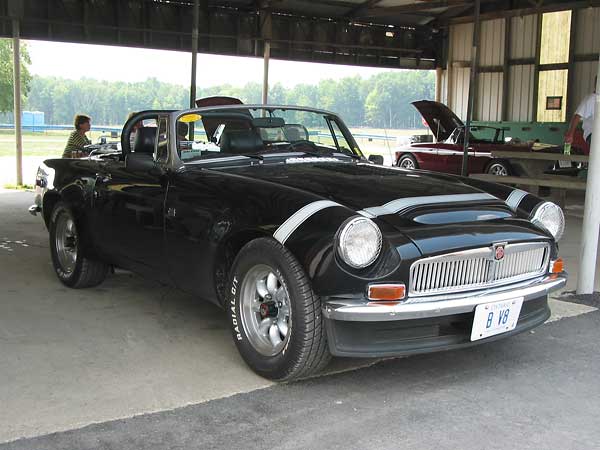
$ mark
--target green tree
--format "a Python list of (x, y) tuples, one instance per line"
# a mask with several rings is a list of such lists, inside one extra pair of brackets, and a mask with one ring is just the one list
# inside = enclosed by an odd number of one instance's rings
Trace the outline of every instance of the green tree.
[[(0, 112), (5, 112), (12, 111), (14, 107), (14, 98), (13, 93), (14, 89), (13, 76), (13, 53), (12, 40), (6, 39), (0, 39)], [(25, 43), (21, 43), (20, 51), (21, 67), (21, 90), (22, 98), (25, 99), (29, 90), (31, 80), (31, 76), (29, 72), (28, 67), (31, 62)]]

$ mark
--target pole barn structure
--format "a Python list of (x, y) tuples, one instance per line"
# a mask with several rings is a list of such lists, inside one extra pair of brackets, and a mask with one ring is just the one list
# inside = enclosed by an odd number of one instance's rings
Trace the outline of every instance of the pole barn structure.
[[(15, 79), (19, 76), (18, 43), (20, 38), (192, 52), (190, 105), (195, 97), (196, 52), (215, 54), (264, 58), (263, 103), (268, 103), (268, 68), (270, 59), (363, 66), (383, 68), (436, 70), (436, 99), (448, 105), (462, 120), (496, 123), (526, 131), (554, 133), (560, 137), (565, 125), (582, 99), (593, 91), (600, 50), (600, 0), (221, 0), (0, 0), (0, 37), (13, 38), (15, 43)], [(591, 206), (600, 199), (600, 138), (592, 143), (584, 218), (584, 245), (581, 252), (579, 293), (592, 293), (600, 216)], [(15, 84), (15, 122), (17, 130), (17, 174), (21, 183), (20, 90), (18, 80)], [(558, 102), (559, 107), (548, 107), (550, 99)], [(594, 135), (599, 136), (600, 123), (596, 122)]]

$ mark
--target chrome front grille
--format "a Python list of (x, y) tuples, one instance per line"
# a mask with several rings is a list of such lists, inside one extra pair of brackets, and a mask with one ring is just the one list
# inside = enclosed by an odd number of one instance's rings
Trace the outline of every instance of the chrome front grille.
[(515, 282), (535, 277), (546, 272), (549, 261), (549, 245), (545, 243), (530, 243), (508, 244), (504, 246), (504, 257), (498, 260), (495, 259), (495, 247), (488, 247), (442, 255), (423, 259), (413, 263), (410, 270), (409, 295), (418, 296), (471, 290)]

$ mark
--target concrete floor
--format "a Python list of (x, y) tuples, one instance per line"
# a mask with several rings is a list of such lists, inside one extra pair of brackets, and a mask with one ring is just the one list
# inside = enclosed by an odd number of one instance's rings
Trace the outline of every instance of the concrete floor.
[[(0, 375), (0, 442), (77, 428), (85, 425), (191, 405), (268, 387), (271, 383), (255, 375), (244, 365), (233, 344), (222, 312), (212, 305), (199, 302), (187, 295), (126, 273), (111, 276), (101, 287), (85, 290), (68, 290), (58, 282), (51, 267), (46, 232), (41, 220), (26, 213), (26, 207), (32, 202), (33, 193), (0, 191), (0, 209), (2, 216), (0, 229)], [(566, 236), (561, 246), (569, 271), (574, 272), (578, 250), (578, 219), (570, 216)], [(586, 306), (553, 301), (553, 320), (582, 314), (594, 310)], [(345, 371), (372, 364), (372, 360), (353, 361), (337, 360), (329, 367), (329, 372)], [(327, 376), (307, 383), (328, 385)], [(435, 370), (437, 357), (429, 357), (429, 370)]]
[(598, 450), (600, 446), (600, 401), (598, 339), (600, 335), (600, 312), (596, 312), (558, 321), (510, 339), (459, 351), (426, 355), (386, 361), (367, 369), (290, 384), (276, 386), (188, 407), (93, 425), (80, 429), (22, 440), (0, 446), (0, 450), (76, 450), (254, 449), (303, 450), (307, 449), (346, 450), (384, 449), (423, 450)]

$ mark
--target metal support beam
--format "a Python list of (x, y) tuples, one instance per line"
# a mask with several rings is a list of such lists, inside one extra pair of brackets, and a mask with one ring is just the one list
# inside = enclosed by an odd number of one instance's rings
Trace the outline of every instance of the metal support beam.
[(508, 110), (509, 88), (510, 68), (509, 63), (511, 48), (511, 38), (512, 30), (511, 28), (512, 18), (505, 18), (505, 28), (504, 51), (504, 57), (502, 71), (503, 72), (502, 79), (502, 100), (501, 121), (508, 121)]
[(543, 17), (543, 13), (538, 13), (537, 18), (537, 22), (535, 50), (534, 75), (534, 81), (532, 99), (532, 121), (537, 123), (538, 113), (539, 83), (540, 66), (542, 33)]
[(568, 75), (566, 99), (566, 117), (571, 117), (574, 111), (577, 106), (574, 102), (573, 96), (574, 92), (575, 74), (575, 61), (576, 39), (577, 22), (578, 10), (573, 9), (571, 12), (571, 19), (570, 40), (568, 62)]
[(14, 97), (14, 119), (15, 129), (16, 151), (16, 184), (20, 186), (23, 184), (22, 163), (22, 132), (21, 119), (22, 115), (21, 108), (21, 92), (20, 41), (19, 34), (20, 36), (19, 20), (14, 18), (12, 22), (13, 34), (13, 73), (14, 89), (13, 93)]
[(263, 69), (263, 82), (262, 99), (262, 103), (266, 105), (268, 102), (268, 93), (269, 85), (268, 81), (269, 73), (270, 49), (271, 45), (270, 46), (270, 41), (266, 40), (264, 43), (264, 54), (263, 58), (264, 62)]
[(480, 0), (475, 0), (475, 10), (473, 38), (471, 61), (470, 79), (469, 86), (466, 123), (464, 133), (464, 140), (463, 155), (461, 175), (465, 178), (468, 174), (468, 159), (469, 143), (470, 127), (473, 113), (477, 72), (479, 61), (478, 59), (479, 53), (478, 49), (479, 45), (480, 19)]
[(447, 85), (446, 104), (451, 110), (454, 107), (453, 102), (453, 86), (454, 88), (453, 59), (454, 55), (452, 41), (452, 29), (450, 28), (448, 32), (448, 37), (446, 40), (446, 44), (448, 47), (447, 65), (446, 68), (447, 72), (446, 75), (447, 81)]
[[(596, 262), (600, 229), (600, 208), (597, 207), (600, 202), (600, 95), (597, 94), (595, 101), (595, 114), (588, 168), (583, 226), (581, 244), (580, 250), (579, 271), (577, 286), (577, 294), (592, 294), (594, 290), (594, 282), (596, 267)], [(595, 92), (600, 93), (600, 58), (598, 64), (598, 74)]]
[(193, 108), (195, 106), (196, 94), (196, 83), (197, 63), (198, 43), (199, 33), (198, 29), (199, 15), (199, 0), (194, 0), (193, 11), (192, 38), (192, 60), (191, 64), (190, 99), (190, 108)]

